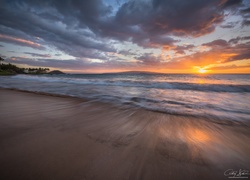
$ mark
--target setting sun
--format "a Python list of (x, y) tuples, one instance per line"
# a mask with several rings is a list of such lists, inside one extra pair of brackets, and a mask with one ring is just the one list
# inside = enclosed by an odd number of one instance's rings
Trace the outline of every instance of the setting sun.
[(208, 71), (204, 69), (199, 69), (198, 72), (204, 74), (202, 73), (206, 73)]
[(202, 74), (207, 73), (209, 72), (207, 71), (211, 71), (206, 69), (208, 67), (205, 67), (193, 66), (193, 72)]

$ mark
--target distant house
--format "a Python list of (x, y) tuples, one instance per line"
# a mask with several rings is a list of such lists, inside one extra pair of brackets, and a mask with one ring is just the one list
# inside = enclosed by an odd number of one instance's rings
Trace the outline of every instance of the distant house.
[(39, 71), (36, 69), (30, 69), (26, 68), (28, 69), (24, 69), (24, 73), (30, 74), (37, 73)]
[(29, 73), (37, 73), (38, 70), (34, 69), (30, 70), (29, 69)]
[(24, 69), (24, 73), (29, 73), (29, 70), (28, 69)]

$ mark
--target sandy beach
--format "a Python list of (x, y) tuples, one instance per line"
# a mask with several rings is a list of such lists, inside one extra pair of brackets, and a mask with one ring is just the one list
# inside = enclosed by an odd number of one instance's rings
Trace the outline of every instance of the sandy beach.
[(0, 89), (0, 173), (1, 179), (98, 179), (106, 180), (117, 179), (141, 179), (145, 180), (172, 179), (229, 179), (223, 173), (229, 169), (238, 170), (250, 170), (250, 122), (234, 122), (223, 120), (204, 119), (192, 117), (177, 116), (144, 110), (139, 108), (131, 108), (124, 106), (117, 107), (111, 104), (66, 97), (60, 97), (24, 92), (13, 90)]

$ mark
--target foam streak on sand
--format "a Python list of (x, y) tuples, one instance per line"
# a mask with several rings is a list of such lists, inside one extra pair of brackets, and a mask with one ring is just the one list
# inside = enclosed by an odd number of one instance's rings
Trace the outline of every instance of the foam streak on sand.
[(170, 115), (132, 108), (118, 107), (105, 103), (85, 101), (76, 98), (58, 97), (0, 89), (0, 96), (0, 163), (0, 174), (3, 179), (221, 179), (226, 178), (223, 173), (228, 169), (249, 169), (250, 135), (249, 124), (223, 124), (212, 122), (202, 119)]

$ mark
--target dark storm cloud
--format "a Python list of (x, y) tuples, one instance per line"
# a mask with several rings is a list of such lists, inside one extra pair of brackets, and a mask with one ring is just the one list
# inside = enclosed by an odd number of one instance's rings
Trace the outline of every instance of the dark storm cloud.
[[(100, 1), (94, 0), (96, 1), (88, 1), (83, 3), (83, 1), (6, 1), (0, 9), (1, 26), (2, 24), (1, 32), (18, 37), (24, 37), (23, 33), (32, 36), (33, 38), (38, 37), (43, 39), (46, 44), (54, 46), (67, 53), (74, 56), (79, 56), (72, 51), (68, 51), (67, 47), (75, 48), (79, 50), (79, 47), (86, 49), (91, 49), (108, 52), (114, 52), (115, 50), (110, 43), (108, 46), (106, 43), (102, 42), (100, 37), (96, 37), (88, 28), (88, 23), (89, 25), (108, 10), (102, 10)], [(46, 19), (42, 18), (46, 13), (49, 14), (60, 17), (62, 21), (53, 21), (54, 19)], [(76, 27), (80, 24), (85, 24), (84, 28)], [(44, 14), (41, 18), (40, 14)], [(62, 43), (64, 45), (57, 46)]]
[(142, 30), (148, 34), (159, 35), (167, 33), (178, 35), (185, 35), (198, 36), (209, 33), (214, 31), (215, 25), (222, 22), (224, 16), (221, 1), (217, 0), (191, 0), (187, 2), (186, 0), (177, 1), (167, 0), (153, 0), (145, 1), (140, 0), (136, 1), (129, 1), (122, 6), (117, 13), (116, 17), (116, 21), (119, 23), (127, 25), (127, 26), (138, 25), (142, 28)]
[(245, 26), (249, 26), (250, 24), (250, 7), (243, 9), (240, 11), (240, 13), (243, 17), (244, 18), (242, 24), (243, 28)]
[(250, 40), (250, 36), (244, 36), (246, 37), (241, 37), (241, 40)]
[[(30, 47), (32, 43), (23, 43), (33, 41), (34, 45), (38, 44), (42, 47), (48, 47), (52, 46), (78, 59), (84, 58), (99, 59), (106, 62), (105, 66), (115, 59), (108, 53), (119, 53), (113, 41), (120, 42), (127, 41), (132, 42), (144, 48), (162, 48), (175, 50), (178, 54), (184, 54), (186, 50), (190, 50), (194, 47), (190, 45), (184, 46), (177, 46), (178, 41), (175, 36), (188, 36), (195, 37), (204, 35), (213, 32), (216, 26), (223, 22), (225, 15), (225, 10), (230, 11), (243, 3), (239, 0), (180, 0), (176, 1), (172, 0), (130, 0), (122, 4), (116, 11), (101, 0), (35, 0), (4, 0), (0, 2), (0, 32), (3, 36), (2, 41), (25, 45)], [(137, 58), (142, 62), (148, 64), (157, 63), (160, 59), (149, 54)], [(71, 67), (70, 62), (75, 66), (83, 61), (74, 61), (70, 60), (62, 62), (63, 64), (48, 59), (42, 63), (52, 63), (61, 67), (67, 64)], [(205, 45), (210, 46), (227, 46), (223, 40), (218, 40)], [(120, 51), (121, 54), (135, 56), (134, 51)], [(242, 16), (247, 17), (249, 9), (244, 7), (241, 12)], [(249, 21), (245, 18), (243, 24), (248, 25)], [(14, 41), (18, 39), (22, 39), (26, 41)], [(6, 39), (6, 37), (13, 37), (14, 39)], [(27, 63), (35, 63), (32, 61), (27, 61)], [(39, 59), (36, 62), (43, 60)], [(91, 62), (86, 63), (91, 65)]]
[(249, 8), (243, 9), (240, 11), (242, 14), (250, 14), (250, 6)]
[(176, 53), (181, 54), (185, 54), (185, 51), (189, 50), (189, 51), (195, 47), (195, 46), (190, 44), (190, 45), (177, 46), (174, 48), (173, 49)]
[(224, 21), (225, 14), (224, 10), (231, 10), (235, 7), (241, 5), (242, 1), (233, 1), (209, 0), (211, 1), (203, 0), (188, 0), (190, 1), (182, 0), (177, 1), (169, 0), (130, 0), (123, 4), (116, 14), (114, 18), (105, 21), (101, 21), (99, 31), (100, 34), (121, 40), (129, 40), (139, 45), (140, 46), (148, 48), (164, 46), (171, 46), (177, 41), (173, 39), (173, 41), (160, 42), (157, 40), (163, 37), (169, 38), (169, 35), (178, 36), (189, 36), (193, 37), (200, 36), (213, 32), (216, 26)]
[(32, 56), (33, 57), (39, 57), (48, 58), (52, 56), (48, 54), (40, 54), (36, 53), (24, 52), (24, 54), (27, 54)]
[[(234, 52), (236, 55), (228, 59), (227, 61), (234, 61), (243, 60), (250, 59), (250, 53), (249, 48), (250, 50), (250, 44), (249, 37), (245, 37), (245, 40), (249, 40), (248, 41), (244, 43), (240, 43), (234, 46), (231, 46), (231, 50), (233, 54)], [(242, 39), (244, 40), (244, 36)], [(226, 52), (226, 49), (225, 50)]]
[[(229, 40), (228, 42), (222, 39), (213, 41), (209, 43), (203, 44), (203, 45), (211, 47), (211, 50), (207, 52), (203, 53), (223, 54), (229, 54), (229, 56), (225, 59), (223, 60), (226, 62), (236, 61), (250, 59), (250, 53), (249, 48), (250, 50), (250, 45), (249, 36), (245, 36), (247, 37), (239, 37)], [(247, 42), (244, 42), (245, 41)]]
[[(17, 29), (13, 29), (0, 24), (0, 34), (5, 35), (12, 37), (17, 37), (27, 40), (33, 41), (34, 39), (35, 38)], [(37, 42), (37, 39), (34, 40)], [(0, 13), (1, 15), (1, 11)]]
[(237, 22), (229, 22), (226, 24), (224, 24), (219, 27), (223, 28), (233, 28), (239, 23)]
[(191, 66), (207, 66), (213, 64), (217, 64), (221, 65), (221, 64), (230, 62), (247, 60), (250, 59), (250, 55), (249, 51), (250, 47), (250, 43), (248, 39), (248, 37), (239, 37), (237, 43), (233, 43), (231, 42), (236, 40), (229, 40), (228, 42), (224, 40), (213, 41), (205, 44), (208, 44), (202, 46), (206, 46), (210, 47), (209, 50), (201, 51), (196, 51), (195, 50), (193, 54), (174, 58), (174, 61), (171, 60), (171, 62), (180, 63), (179, 65), (183, 64), (187, 64)]
[(237, 38), (233, 38), (228, 41), (229, 43), (233, 44), (237, 44), (241, 39), (241, 37), (235, 37)]
[(138, 54), (134, 53), (131, 49), (127, 50), (122, 50), (117, 53), (127, 56), (134, 56)]
[(246, 41), (250, 40), (250, 36), (246, 36), (244, 37), (239, 37), (233, 38), (228, 41), (229, 43), (236, 44), (240, 42), (241, 41)]
[(168, 48), (174, 45), (174, 43), (179, 42), (179, 41), (167, 36), (156, 36), (158, 35), (154, 36), (150, 37), (152, 38), (146, 39), (147, 41), (143, 43), (142, 41), (140, 45), (142, 45), (144, 47), (162, 47), (168, 49), (170, 49)]
[[(46, 42), (50, 42), (53, 46), (55, 42), (66, 43), (69, 45), (79, 45), (85, 48), (92, 48), (104, 51), (114, 51), (114, 49), (108, 47), (105, 43), (96, 42), (92, 40), (105, 36), (122, 40), (129, 40), (142, 46), (149, 47), (151, 44), (168, 45), (175, 41), (168, 41), (170, 38), (165, 34), (200, 36), (214, 31), (215, 26), (223, 20), (224, 14), (222, 8), (241, 3), (238, 1), (236, 2), (232, 1), (223, 2), (219, 0), (191, 0), (187, 2), (186, 0), (175, 1), (169, 0), (149, 0), (145, 1), (141, 0), (131, 0), (123, 4), (114, 16), (111, 15), (113, 9), (106, 5), (100, 0), (89, 0), (85, 1), (75, 0), (66, 0), (62, 1), (56, 0), (47, 0), (43, 1), (33, 0), (20, 1), (14, 0), (8, 1), (6, 0), (1, 8), (1, 24), (6, 27), (23, 32), (29, 35), (43, 38)], [(80, 28), (92, 32), (79, 32)], [(62, 28), (58, 22), (62, 22), (66, 27)], [(167, 37), (161, 38), (163, 36)]]
[(240, 5), (242, 2), (242, 0), (227, 0), (224, 4), (223, 6), (226, 8), (230, 8)]
[(250, 26), (250, 20), (246, 20), (248, 19), (244, 20), (242, 23), (242, 26)]
[[(242, 60), (249, 59), (250, 57), (250, 52), (248, 51), (246, 52), (242, 52), (242, 53), (235, 56), (227, 60), (229, 61), (226, 62), (233, 61)], [(250, 47), (249, 45), (248, 48)]]
[(218, 46), (216, 47), (221, 46), (223, 47), (228, 46), (228, 42), (227, 41), (222, 39), (217, 39), (219, 40), (214, 40), (214, 41), (207, 43), (202, 44), (205, 46), (213, 47)]
[(155, 65), (161, 63), (161, 58), (159, 57), (154, 56), (153, 53), (145, 53), (145, 54), (136, 58), (136, 59), (140, 61), (138, 62), (144, 64), (149, 65)]

